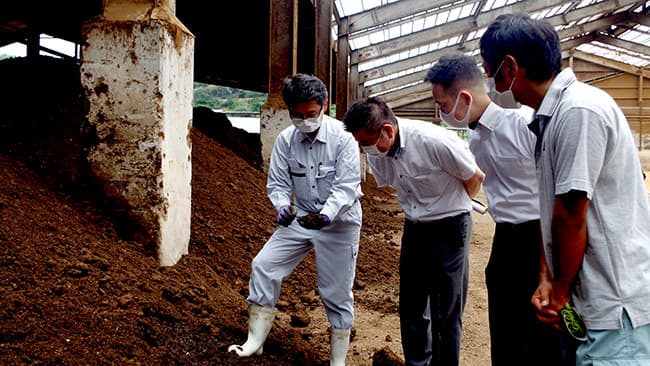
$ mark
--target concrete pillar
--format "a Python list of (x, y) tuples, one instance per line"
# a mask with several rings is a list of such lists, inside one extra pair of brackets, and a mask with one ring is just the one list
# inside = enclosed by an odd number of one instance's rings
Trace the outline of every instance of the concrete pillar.
[(194, 35), (174, 16), (175, 0), (104, 0), (104, 15), (86, 22), (82, 31), (84, 39), (81, 62), (81, 79), (89, 105), (85, 135), (89, 173), (114, 211), (128, 220), (134, 238), (155, 247), (161, 267), (173, 265), (188, 251), (190, 235), (191, 200), (191, 140), (194, 51)]

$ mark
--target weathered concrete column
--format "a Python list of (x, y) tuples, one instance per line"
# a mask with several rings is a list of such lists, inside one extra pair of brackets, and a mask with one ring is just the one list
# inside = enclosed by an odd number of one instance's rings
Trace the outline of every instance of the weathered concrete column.
[(194, 35), (174, 16), (175, 0), (106, 0), (103, 15), (86, 23), (83, 29), (84, 42), (82, 51), (81, 80), (89, 103), (88, 124), (84, 130), (87, 146), (87, 159), (90, 176), (97, 184), (113, 210), (127, 219), (135, 237), (149, 245), (155, 245), (161, 266), (174, 265), (188, 250), (190, 234), (191, 202), (191, 139), (194, 51)]

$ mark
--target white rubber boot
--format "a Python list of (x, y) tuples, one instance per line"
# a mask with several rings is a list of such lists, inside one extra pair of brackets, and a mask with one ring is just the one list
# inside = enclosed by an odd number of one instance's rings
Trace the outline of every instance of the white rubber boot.
[(234, 351), (241, 357), (247, 357), (253, 354), (261, 355), (263, 352), (263, 345), (269, 333), (273, 323), (277, 309), (270, 307), (262, 307), (254, 305), (250, 306), (248, 325), (249, 323), (248, 337), (247, 341), (242, 345), (232, 345), (228, 348), (228, 352)]
[(347, 353), (349, 345), (350, 337), (350, 329), (332, 329), (331, 340), (331, 345), (330, 366), (344, 366)]

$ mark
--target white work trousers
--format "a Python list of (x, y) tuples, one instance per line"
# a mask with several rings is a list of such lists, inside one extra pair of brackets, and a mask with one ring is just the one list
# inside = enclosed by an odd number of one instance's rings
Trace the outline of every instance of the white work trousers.
[(253, 260), (247, 301), (252, 304), (265, 307), (274, 307), (280, 295), (281, 283), (295, 268), (313, 247), (315, 256), (318, 278), (318, 288), (321, 299), (325, 307), (329, 322), (334, 329), (350, 329), (354, 320), (354, 302), (352, 290), (355, 273), (360, 234), (360, 224), (347, 222), (335, 222), (319, 230), (309, 230), (302, 227), (295, 220), (287, 227), (279, 227), (270, 238)]

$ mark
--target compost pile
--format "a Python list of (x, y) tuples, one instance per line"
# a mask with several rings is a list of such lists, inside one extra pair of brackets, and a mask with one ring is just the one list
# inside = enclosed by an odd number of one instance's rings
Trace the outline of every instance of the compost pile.
[[(33, 109), (16, 88), (5, 92), (3, 105), (12, 107), (0, 120), (0, 292), (0, 360), (7, 365), (47, 364), (226, 365), (326, 365), (329, 361), (329, 340), (325, 332), (315, 335), (305, 329), (311, 309), (322, 307), (317, 290), (313, 253), (285, 281), (278, 306), (286, 318), (277, 320), (264, 348), (264, 356), (242, 360), (226, 350), (230, 344), (243, 342), (246, 337), (248, 279), (251, 260), (275, 229), (275, 212), (266, 196), (266, 175), (250, 162), (259, 158), (239, 156), (196, 127), (192, 130), (192, 230), (188, 254), (172, 267), (159, 267), (155, 253), (135, 240), (125, 239), (116, 226), (117, 219), (103, 209), (101, 202), (91, 198), (83, 179), (80, 131), (85, 111), (80, 91), (70, 84), (64, 68), (59, 79), (49, 83), (49, 97)], [(396, 313), (398, 234), (402, 222), (392, 189), (377, 189), (370, 177), (363, 185), (364, 222), (355, 285), (357, 307), (390, 314)], [(243, 136), (239, 129), (234, 135)]]

